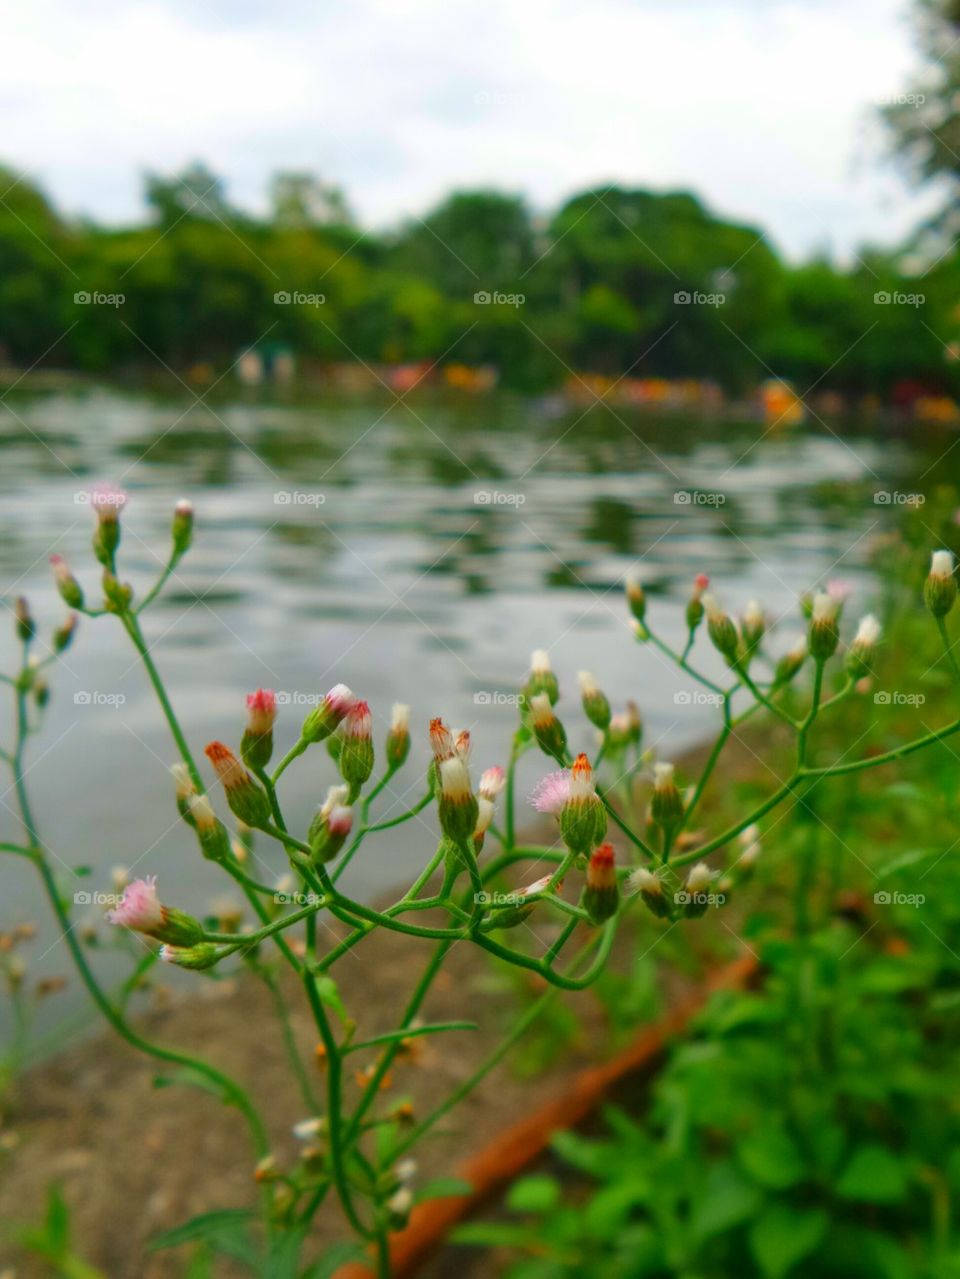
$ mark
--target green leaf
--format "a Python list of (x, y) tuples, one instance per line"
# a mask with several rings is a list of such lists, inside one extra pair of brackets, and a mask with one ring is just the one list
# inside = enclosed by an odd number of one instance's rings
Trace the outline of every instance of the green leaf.
[(478, 1028), (477, 1023), (466, 1021), (453, 1021), (442, 1023), (435, 1023), (388, 1032), (350, 1045), (344, 1049), (344, 1054), (399, 1040), (404, 1040), (420, 1036), (458, 1030), (474, 1030)]
[(840, 1178), (836, 1188), (837, 1194), (844, 1198), (868, 1203), (885, 1204), (899, 1202), (907, 1190), (907, 1179), (899, 1160), (886, 1148), (879, 1145), (868, 1145), (857, 1148)]
[(513, 1184), (507, 1194), (507, 1207), (516, 1212), (539, 1213), (547, 1212), (557, 1204), (561, 1197), (561, 1188), (559, 1182), (553, 1177), (545, 1174), (524, 1177)]
[(827, 1213), (822, 1210), (796, 1210), (782, 1203), (774, 1202), (767, 1206), (751, 1227), (749, 1234), (751, 1250), (766, 1279), (783, 1279), (797, 1263), (812, 1253), (822, 1241), (828, 1224)]
[(61, 1187), (57, 1184), (52, 1184), (48, 1190), (46, 1218), (46, 1232), (49, 1243), (56, 1251), (65, 1253), (69, 1251), (69, 1210), (63, 1196)]
[(804, 1175), (804, 1163), (795, 1142), (781, 1126), (760, 1127), (743, 1139), (736, 1148), (737, 1159), (743, 1170), (760, 1185), (768, 1189), (783, 1190), (795, 1185)]
[(416, 1193), (415, 1202), (421, 1202), (430, 1199), (448, 1197), (464, 1197), (473, 1195), (475, 1188), (472, 1183), (464, 1179), (453, 1177), (442, 1177), (428, 1181)]
[(711, 1166), (702, 1187), (697, 1195), (691, 1221), (691, 1231), (698, 1241), (703, 1241), (743, 1223), (756, 1213), (762, 1200), (759, 1191), (743, 1177), (732, 1162), (726, 1161)]
[(226, 1236), (243, 1237), (249, 1242), (249, 1224), (253, 1215), (249, 1209), (226, 1209), (213, 1211), (198, 1215), (182, 1225), (156, 1236), (149, 1241), (148, 1246), (153, 1251), (180, 1246), (186, 1243), (201, 1241), (218, 1241)]
[(314, 976), (313, 980), (318, 996), (324, 1004), (332, 1008), (345, 1026), (350, 1026), (352, 1022), (342, 1001), (336, 982), (328, 975)]

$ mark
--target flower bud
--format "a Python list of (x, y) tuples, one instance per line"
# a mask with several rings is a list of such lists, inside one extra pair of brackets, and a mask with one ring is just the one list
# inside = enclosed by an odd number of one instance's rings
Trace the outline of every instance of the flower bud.
[(846, 654), (845, 669), (853, 679), (859, 679), (869, 671), (881, 630), (880, 623), (874, 615), (868, 614), (861, 619), (855, 637)]
[(670, 918), (670, 906), (664, 893), (661, 879), (645, 867), (641, 867), (631, 873), (627, 882), (627, 891), (632, 894), (638, 892), (648, 909), (658, 918)]
[(740, 638), (735, 623), (721, 608), (714, 596), (706, 595), (702, 601), (706, 614), (709, 639), (731, 666), (735, 665), (739, 659)]
[(654, 767), (654, 788), (651, 804), (651, 813), (655, 822), (664, 830), (670, 830), (682, 819), (684, 810), (682, 798), (674, 778), (674, 765), (669, 763), (657, 763)]
[[(481, 931), (486, 932), (498, 929), (508, 929), (520, 925), (531, 915), (537, 904), (540, 895), (551, 883), (552, 875), (548, 875), (510, 894), (508, 904), (494, 910), (486, 917), (481, 925)], [(563, 885), (559, 883), (554, 886), (558, 889)]]
[(97, 518), (97, 524), (93, 541), (94, 552), (99, 562), (106, 568), (110, 568), (120, 541), (120, 515), (126, 503), (126, 494), (108, 485), (99, 485), (91, 491), (90, 501)]
[(54, 651), (58, 655), (66, 650), (71, 644), (79, 623), (78, 613), (70, 613), (60, 627), (55, 629), (52, 636), (52, 647)]
[(775, 670), (775, 684), (781, 684), (787, 683), (792, 680), (801, 668), (807, 656), (807, 644), (805, 639), (800, 641), (778, 660)]
[(29, 644), (36, 635), (36, 624), (31, 613), (29, 604), (25, 597), (21, 596), (16, 599), (14, 610), (17, 637), (22, 643)]
[(946, 550), (938, 550), (933, 553), (930, 570), (924, 586), (924, 599), (927, 607), (933, 616), (938, 618), (945, 617), (952, 609), (957, 597), (958, 588), (954, 574), (954, 558), (951, 552)]
[(176, 946), (192, 947), (203, 939), (203, 929), (199, 922), (191, 916), (161, 903), (156, 888), (156, 876), (149, 876), (133, 882), (127, 886), (117, 908), (106, 915), (110, 923), (140, 932)]
[(187, 947), (165, 944), (160, 948), (159, 957), (162, 961), (190, 970), (206, 970), (214, 966), (218, 958), (218, 947), (213, 943), (201, 942), (195, 945)]
[(694, 587), (686, 607), (685, 615), (687, 626), (690, 632), (694, 632), (699, 627), (704, 615), (704, 606), (702, 602), (703, 595), (709, 585), (709, 577), (702, 573), (695, 578)]
[(818, 662), (823, 662), (833, 655), (839, 643), (838, 617), (840, 604), (836, 598), (825, 592), (820, 592), (814, 598), (808, 637), (808, 645), (811, 656)]
[(592, 853), (587, 867), (586, 882), (583, 897), (583, 905), (592, 923), (599, 925), (616, 914), (619, 907), (620, 895), (615, 866), (615, 857), (612, 845), (604, 842)]
[(133, 598), (133, 587), (128, 583), (122, 583), (110, 570), (105, 568), (103, 574), (102, 581), (104, 593), (104, 604), (107, 611), (118, 613), (124, 611), (129, 605)]
[(38, 673), (33, 680), (32, 687), (32, 692), (35, 704), (38, 709), (44, 709), (49, 702), (50, 696), (50, 686), (46, 679)]
[(326, 863), (334, 859), (341, 850), (350, 832), (352, 824), (352, 809), (348, 806), (349, 788), (344, 786), (334, 786), (329, 789), (326, 800), (312, 821), (308, 833), (308, 842), (317, 861)]
[(430, 720), (429, 730), (430, 744), (434, 760), (438, 765), (444, 760), (452, 757), (455, 753), (454, 741), (453, 736), (440, 717)]
[(241, 740), (241, 756), (247, 765), (257, 770), (263, 770), (269, 762), (273, 751), (273, 727), (277, 714), (275, 695), (273, 691), (261, 688), (255, 692), (247, 695), (248, 721)]
[(325, 696), (319, 705), (312, 709), (304, 721), (301, 731), (301, 740), (310, 744), (319, 742), (329, 737), (341, 722), (354, 702), (354, 697), (350, 689), (345, 684), (336, 684)]
[(175, 505), (171, 528), (171, 532), (173, 551), (173, 560), (179, 560), (189, 550), (192, 540), (194, 517), (194, 509), (192, 503), (186, 499), (180, 499)]
[(185, 818), (194, 828), (204, 857), (212, 861), (221, 861), (230, 853), (230, 840), (226, 829), (216, 816), (209, 798), (206, 794), (193, 793), (187, 800), (187, 813)]
[(223, 786), (228, 804), (234, 815), (251, 827), (262, 829), (271, 824), (272, 814), (268, 797), (261, 786), (257, 784), (234, 754), (222, 742), (214, 741), (207, 745), (205, 753), (216, 771)]
[(643, 624), (646, 610), (646, 597), (638, 574), (631, 573), (626, 578), (625, 591), (629, 609), (636, 622)]
[(505, 784), (505, 773), (503, 768), (499, 766), (493, 766), (484, 771), (481, 776), (479, 786), (479, 794), (492, 802), (503, 789)]
[(523, 689), (524, 696), (529, 703), (536, 695), (545, 694), (548, 698), (551, 705), (555, 705), (559, 697), (559, 686), (556, 676), (552, 670), (548, 653), (544, 650), (540, 649), (534, 651), (531, 657), (531, 668)]
[(699, 918), (705, 913), (709, 904), (709, 895), (708, 890), (714, 875), (705, 863), (697, 863), (689, 872), (682, 893), (677, 895), (682, 903), (684, 915), (689, 918)]
[(544, 692), (537, 694), (530, 699), (530, 709), (532, 729), (539, 745), (545, 753), (555, 758), (562, 757), (566, 749), (566, 735), (562, 725), (553, 712), (552, 705), (548, 694)]
[(374, 765), (374, 747), (372, 739), (372, 718), (368, 704), (364, 701), (357, 701), (350, 708), (343, 722), (341, 730), (341, 748), (338, 762), (341, 775), (351, 788), (351, 794), (355, 797), (371, 775)]
[(741, 832), (738, 837), (738, 842), (742, 850), (734, 863), (735, 867), (740, 871), (740, 877), (745, 880), (753, 870), (762, 850), (760, 840), (760, 830), (756, 824), (752, 824)]
[(471, 790), (468, 768), (462, 759), (455, 755), (439, 763), (440, 792), (438, 798), (438, 811), (441, 826), (444, 832), (459, 848), (470, 839), (476, 829), (479, 812), (478, 803)]
[(580, 685), (583, 708), (587, 717), (598, 729), (605, 732), (609, 726), (611, 718), (611, 709), (608, 699), (600, 689), (591, 673), (586, 671), (581, 671), (578, 675), (578, 681)]
[(569, 773), (569, 786), (566, 799), (559, 811), (560, 834), (568, 848), (577, 853), (588, 853), (602, 841), (607, 829), (607, 814), (594, 786), (591, 766), (586, 755), (581, 753), (576, 759)]
[(58, 554), (50, 555), (50, 563), (52, 567), (57, 588), (61, 597), (68, 606), (73, 609), (83, 608), (84, 598), (82, 589), (78, 581), (71, 572), (63, 557)]
[(766, 629), (766, 621), (761, 607), (757, 601), (753, 600), (748, 603), (741, 620), (741, 631), (744, 643), (745, 655), (747, 659), (752, 657), (762, 642)]
[(409, 727), (410, 707), (397, 702), (392, 709), (391, 725), (387, 735), (385, 752), (388, 765), (392, 772), (397, 771), (405, 762), (409, 753), (411, 741)]

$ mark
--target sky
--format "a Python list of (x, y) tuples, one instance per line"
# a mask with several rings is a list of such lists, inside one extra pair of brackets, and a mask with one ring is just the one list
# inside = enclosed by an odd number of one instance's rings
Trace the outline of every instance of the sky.
[(173, 173), (199, 158), (226, 179), (229, 199), (253, 211), (265, 209), (268, 175), (279, 168), (308, 169), (343, 187), (361, 223), (380, 227), (422, 214), (453, 188), (496, 187), (526, 195), (536, 211), (547, 212), (572, 192), (600, 183), (696, 191), (716, 213), (766, 230), (780, 250), (795, 258), (826, 248), (847, 261), (862, 243), (896, 244), (936, 202), (932, 193), (913, 193), (884, 152), (884, 138), (873, 117), (877, 105), (903, 91), (917, 63), (905, 0), (272, 0), (6, 0), (0, 5), (2, 162), (38, 181), (64, 211), (116, 224), (142, 215), (143, 172)]

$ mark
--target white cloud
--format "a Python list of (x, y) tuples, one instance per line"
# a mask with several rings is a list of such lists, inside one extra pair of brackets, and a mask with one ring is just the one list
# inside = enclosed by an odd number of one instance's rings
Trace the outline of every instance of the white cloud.
[(278, 167), (309, 167), (342, 184), (363, 219), (380, 223), (422, 210), (453, 186), (492, 185), (525, 192), (541, 208), (595, 181), (696, 190), (718, 211), (762, 226), (793, 254), (827, 242), (844, 251), (866, 239), (893, 242), (911, 226), (923, 204), (879, 165), (880, 145), (868, 126), (871, 106), (904, 85), (914, 58), (901, 0), (710, 0), (652, 3), (558, 0), (357, 0), (353, 3), (215, 3), (197, 7), (183, 2), (39, 0), (6, 12), (2, 34), (6, 78), (0, 96), (6, 127), (0, 157), (38, 177), (67, 209), (113, 220), (138, 214), (143, 169), (170, 171), (200, 157), (228, 179), (231, 197), (251, 206), (263, 201), (266, 175)]

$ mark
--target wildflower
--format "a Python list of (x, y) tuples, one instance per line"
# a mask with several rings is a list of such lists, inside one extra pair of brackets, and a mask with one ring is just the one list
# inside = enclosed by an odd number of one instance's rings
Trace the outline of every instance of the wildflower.
[(592, 674), (587, 671), (581, 671), (578, 675), (583, 707), (587, 717), (600, 731), (605, 731), (609, 726), (611, 718), (611, 708), (608, 700), (597, 684)]
[(583, 904), (592, 923), (598, 925), (615, 915), (619, 907), (620, 896), (615, 867), (615, 857), (612, 845), (604, 842), (592, 852), (587, 869), (586, 884), (583, 896)]
[(192, 503), (186, 499), (180, 499), (175, 505), (171, 528), (174, 561), (178, 561), (189, 550), (192, 540), (194, 516), (194, 509)]
[(750, 657), (754, 654), (762, 641), (766, 630), (766, 621), (761, 607), (757, 600), (748, 602), (741, 621), (741, 627), (744, 643), (746, 656)]
[(481, 796), (492, 801), (502, 790), (505, 784), (505, 774), (503, 768), (499, 766), (493, 766), (482, 773), (478, 789)]
[(221, 742), (215, 741), (207, 745), (205, 753), (216, 771), (224, 789), (228, 804), (234, 815), (249, 826), (262, 829), (270, 825), (272, 817), (269, 800), (265, 791), (254, 780), (230, 749)]
[(668, 918), (670, 914), (670, 906), (664, 893), (661, 879), (645, 867), (641, 867), (630, 874), (627, 883), (627, 892), (630, 894), (638, 892), (650, 911), (659, 918)]
[(256, 770), (262, 770), (269, 763), (273, 750), (273, 728), (277, 714), (275, 693), (271, 690), (261, 688), (247, 696), (248, 719), (241, 741), (241, 756), (246, 764)]
[(14, 610), (17, 638), (27, 645), (32, 641), (36, 633), (36, 625), (30, 610), (29, 604), (25, 597), (21, 596), (16, 599)]
[(629, 609), (636, 622), (643, 624), (646, 610), (646, 598), (638, 573), (632, 572), (627, 577), (625, 583), (625, 591)]
[(199, 922), (190, 915), (162, 904), (157, 893), (155, 876), (149, 876), (135, 881), (127, 886), (116, 909), (106, 914), (109, 922), (150, 936), (175, 946), (191, 947), (203, 940), (203, 931)]
[(414, 1204), (414, 1193), (410, 1186), (404, 1185), (399, 1188), (387, 1199), (386, 1204), (390, 1226), (395, 1231), (403, 1228), (406, 1224)]
[(70, 570), (63, 556), (55, 554), (50, 556), (50, 563), (52, 567), (56, 586), (61, 597), (70, 608), (79, 609), (83, 607), (84, 598), (82, 589), (78, 581)]
[(954, 574), (954, 558), (952, 553), (946, 549), (933, 552), (930, 570), (924, 586), (924, 599), (927, 607), (934, 617), (941, 618), (948, 614), (956, 601), (958, 588)]
[(709, 577), (702, 573), (697, 575), (694, 581), (694, 587), (686, 607), (686, 623), (691, 634), (699, 627), (704, 615), (704, 606), (702, 600), (703, 595), (709, 585)]
[(94, 552), (99, 562), (107, 568), (111, 567), (120, 539), (120, 515), (127, 501), (126, 493), (109, 485), (105, 484), (95, 487), (90, 494), (90, 501), (97, 518), (97, 524), (93, 541)]
[(52, 637), (52, 648), (57, 655), (63, 652), (71, 645), (79, 623), (78, 614), (71, 612), (61, 625), (54, 630)]
[(523, 691), (524, 696), (527, 702), (531, 702), (538, 695), (546, 695), (551, 705), (555, 705), (559, 697), (559, 687), (557, 679), (551, 667), (549, 656), (546, 650), (538, 649), (533, 652), (531, 658), (531, 667)]
[(739, 658), (740, 639), (735, 622), (723, 611), (715, 597), (707, 594), (702, 600), (707, 619), (708, 635), (715, 648), (720, 652), (731, 666), (735, 665)]
[(625, 750), (629, 745), (639, 745), (642, 737), (642, 725), (638, 707), (632, 700), (627, 703), (627, 709), (612, 716), (606, 739), (608, 748), (615, 753)]
[(171, 766), (170, 771), (174, 780), (176, 801), (177, 807), (181, 817), (192, 825), (188, 806), (191, 798), (197, 794), (197, 789), (188, 766), (181, 761)]
[(807, 641), (803, 638), (790, 650), (779, 659), (775, 669), (775, 683), (780, 684), (786, 683), (793, 679), (801, 668), (807, 656)]
[(838, 618), (840, 605), (836, 598), (825, 592), (821, 592), (814, 597), (808, 636), (808, 644), (810, 653), (816, 661), (822, 663), (833, 655), (839, 642)]
[(710, 903), (707, 890), (713, 879), (713, 874), (708, 866), (704, 863), (697, 863), (689, 872), (682, 892), (678, 895), (678, 899), (683, 905), (685, 915), (690, 918), (697, 918), (702, 916)]
[(854, 679), (858, 679), (868, 672), (875, 648), (881, 633), (880, 623), (873, 614), (867, 614), (861, 619), (854, 639), (847, 652), (845, 664), (847, 673)]
[(325, 802), (318, 811), (311, 824), (308, 833), (308, 840), (315, 858), (321, 862), (327, 862), (335, 858), (342, 848), (351, 829), (352, 823), (352, 809), (348, 806), (349, 788), (344, 786), (334, 786), (329, 789)]
[(201, 942), (195, 945), (187, 947), (165, 944), (160, 949), (159, 956), (161, 961), (191, 970), (205, 970), (211, 968), (219, 959), (218, 948), (214, 943)]
[(465, 763), (469, 763), (471, 751), (471, 736), (469, 730), (459, 730), (454, 737), (454, 744), (455, 752)]
[(440, 717), (430, 720), (429, 731), (430, 743), (434, 761), (438, 765), (456, 754), (453, 736)]
[[(552, 875), (547, 875), (509, 895), (508, 905), (494, 911), (482, 922), (481, 931), (491, 931), (495, 929), (508, 929), (517, 926), (525, 921), (533, 911), (540, 896), (551, 885)], [(562, 885), (558, 883), (555, 888), (559, 889)]]
[(187, 799), (187, 814), (186, 819), (195, 829), (203, 855), (210, 860), (220, 861), (229, 851), (229, 838), (225, 829), (217, 817), (208, 796), (204, 794), (194, 793)]
[(356, 796), (371, 775), (374, 765), (374, 748), (372, 738), (372, 717), (367, 702), (361, 700), (353, 703), (347, 713), (342, 725), (339, 764), (341, 775), (350, 786), (352, 796)]
[(448, 838), (460, 848), (476, 831), (479, 810), (477, 800), (472, 793), (467, 765), (456, 755), (439, 763), (440, 791), (438, 801), (438, 809), (441, 826)]
[(313, 1140), (325, 1134), (328, 1130), (328, 1125), (326, 1117), (320, 1116), (301, 1120), (292, 1126), (292, 1132), (297, 1139), (302, 1141)]
[(587, 755), (581, 753), (576, 759), (569, 774), (569, 787), (566, 799), (559, 812), (561, 835), (568, 848), (577, 853), (587, 853), (601, 842), (606, 832), (607, 822), (606, 812), (594, 786), (592, 771)]
[(562, 756), (566, 749), (566, 735), (562, 725), (553, 712), (551, 700), (545, 691), (533, 696), (530, 700), (530, 709), (533, 732), (541, 748), (545, 753), (554, 757)]
[(682, 798), (674, 778), (674, 764), (661, 762), (654, 765), (654, 788), (651, 804), (652, 819), (666, 831), (670, 829), (682, 819), (684, 810)]
[(396, 702), (392, 709), (391, 724), (386, 741), (386, 757), (390, 771), (396, 771), (404, 764), (409, 753), (411, 741), (409, 729), (410, 706)]
[(318, 706), (314, 707), (305, 719), (301, 731), (301, 740), (309, 744), (317, 743), (329, 737), (346, 715), (355, 700), (350, 688), (341, 683), (330, 689)]

